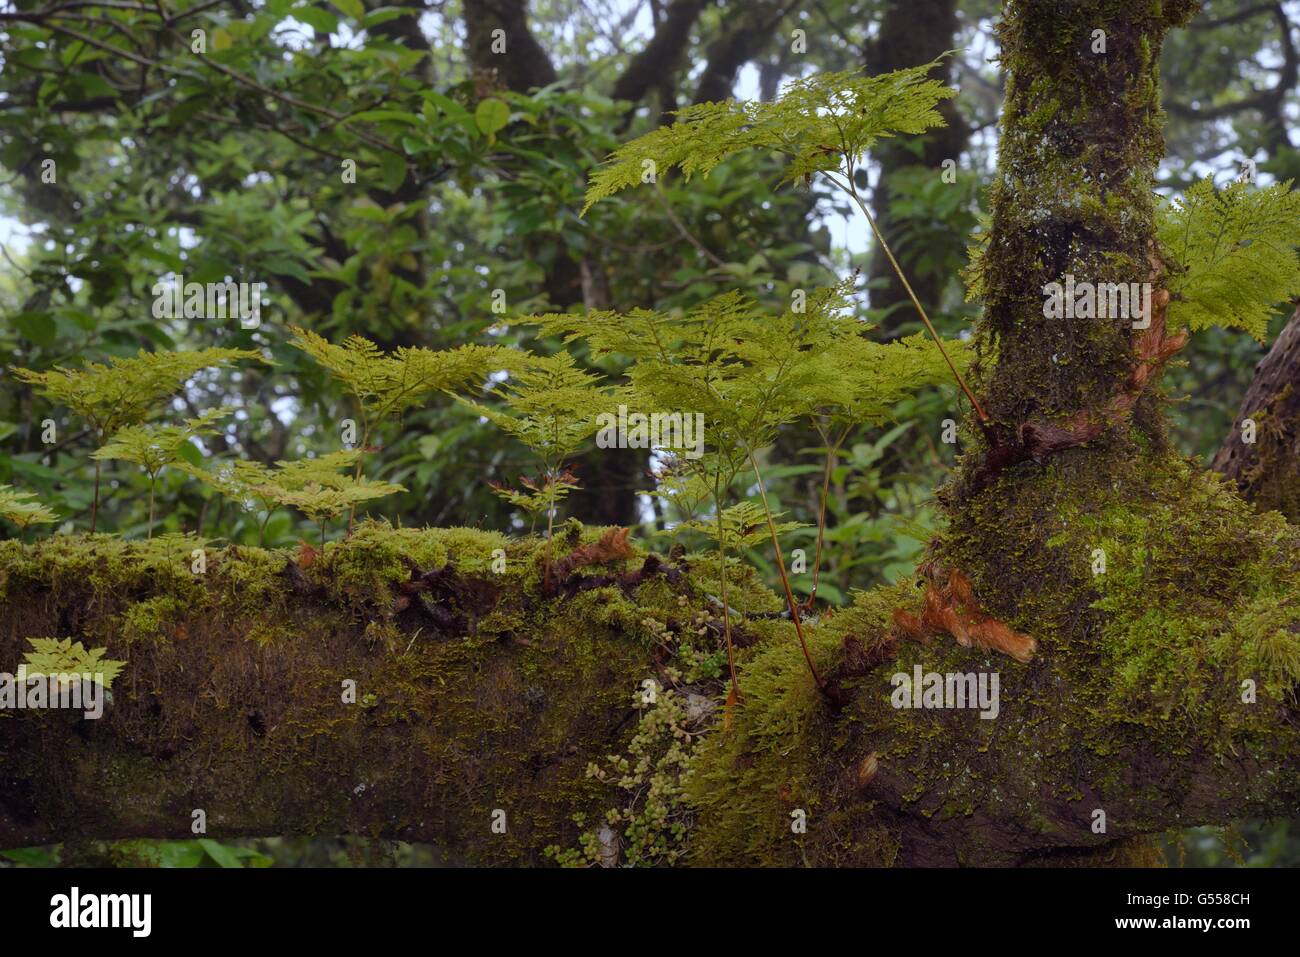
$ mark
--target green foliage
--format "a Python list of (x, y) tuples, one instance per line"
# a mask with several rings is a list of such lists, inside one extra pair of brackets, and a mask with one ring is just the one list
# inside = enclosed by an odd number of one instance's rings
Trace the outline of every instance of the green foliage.
[(193, 447), (191, 440), (200, 436), (215, 434), (218, 430), (214, 423), (234, 411), (226, 406), (186, 420), (184, 425), (153, 425), (127, 426), (115, 433), (106, 445), (92, 453), (92, 458), (103, 460), (120, 460), (138, 464), (153, 480), (166, 467), (185, 460), (187, 447)]
[(7, 485), (0, 485), (0, 517), (16, 525), (25, 533), (28, 527), (33, 524), (46, 524), (58, 522), (58, 515), (50, 509), (35, 500), (35, 493), (19, 491)]
[(591, 176), (584, 211), (598, 200), (644, 181), (648, 162), (659, 172), (677, 166), (688, 179), (697, 173), (706, 175), (732, 154), (755, 148), (773, 150), (791, 157), (782, 181), (794, 181), (817, 172), (840, 169), (841, 156), (860, 157), (879, 139), (901, 133), (918, 134), (944, 124), (935, 107), (941, 100), (954, 96), (956, 92), (928, 76), (934, 67), (932, 63), (869, 78), (853, 71), (826, 72), (792, 81), (777, 99), (770, 102), (726, 102), (696, 104), (676, 113), (677, 121), (624, 144)]
[(209, 348), (186, 352), (143, 351), (135, 358), (112, 358), (107, 365), (88, 361), (79, 371), (58, 367), (50, 371), (41, 372), (15, 367), (12, 372), (21, 380), (33, 385), (51, 400), (65, 405), (86, 420), (101, 438), (125, 425), (143, 422), (150, 416), (159, 401), (177, 392), (196, 372), (240, 359), (264, 361), (258, 351), (226, 348)]
[(23, 660), (30, 676), (45, 675), (68, 680), (90, 674), (106, 689), (111, 687), (113, 681), (125, 666), (127, 662), (103, 658), (108, 649), (101, 647), (87, 651), (79, 641), (74, 642), (70, 639), (40, 638), (28, 638), (33, 650), (26, 652)]
[(183, 426), (159, 426), (155, 425), (127, 426), (117, 432), (108, 444), (92, 453), (92, 458), (99, 460), (119, 460), (132, 462), (141, 466), (149, 477), (148, 533), (151, 538), (154, 521), (154, 501), (156, 480), (162, 469), (198, 455), (198, 450), (190, 441), (200, 436), (214, 434), (217, 430), (213, 423), (231, 412), (230, 408), (222, 407), (187, 420)]
[(530, 357), (531, 366), (515, 371), (506, 385), (492, 391), (506, 403), (504, 410), (457, 396), (458, 401), (493, 423), (549, 463), (562, 462), (578, 450), (586, 439), (598, 431), (598, 416), (615, 408), (621, 396), (620, 392), (600, 386), (600, 377), (579, 368), (569, 353), (561, 352), (549, 357)]
[(548, 519), (548, 533), (553, 524), (556, 504), (580, 483), (562, 466), (599, 427), (599, 415), (612, 409), (623, 394), (600, 385), (600, 377), (579, 368), (569, 353), (561, 352), (549, 357), (530, 357), (529, 365), (518, 370), (508, 384), (493, 391), (506, 404), (503, 410), (457, 396), (457, 401), (489, 420), (530, 449), (542, 461), (543, 471), (538, 482), (521, 475), (522, 491), (494, 484), (493, 490), (500, 498), (534, 515), (546, 512)]
[(453, 389), (486, 377), (492, 370), (515, 370), (521, 365), (517, 351), (499, 347), (468, 345), (445, 351), (437, 351), (419, 347), (401, 347), (389, 356), (369, 339), (356, 335), (350, 336), (340, 345), (333, 344), (316, 333), (293, 326), (293, 344), (319, 362), (357, 403), (363, 426), (362, 446), (366, 445), (375, 427), (386, 418), (395, 418), (422, 401), (429, 393)]
[[(781, 426), (821, 412), (873, 425), (886, 420), (893, 405), (914, 390), (942, 379), (945, 367), (936, 348), (915, 337), (882, 345), (864, 337), (865, 327), (852, 314), (847, 285), (817, 291), (777, 316), (766, 314), (741, 293), (727, 292), (681, 314), (639, 309), (628, 312), (592, 311), (581, 316), (552, 314), (518, 320), (538, 326), (540, 334), (561, 336), (565, 342), (584, 341), (596, 358), (618, 354), (634, 360), (628, 372), (631, 399), (644, 409), (697, 411), (704, 415), (708, 448), (733, 462), (770, 443)], [(966, 355), (964, 343), (947, 343), (958, 357)]]
[(259, 504), (265, 513), (261, 526), (263, 530), (276, 507), (286, 506), (296, 508), (318, 523), (335, 518), (358, 505), (405, 490), (404, 486), (340, 474), (340, 470), (354, 467), (360, 459), (360, 450), (341, 450), (313, 458), (279, 462), (273, 467), (246, 460), (224, 463), (211, 471), (184, 464), (178, 466), (247, 509)]
[(1289, 181), (1262, 189), (1237, 181), (1218, 191), (1209, 177), (1191, 186), (1183, 197), (1162, 205), (1157, 226), (1158, 240), (1179, 269), (1171, 273), (1168, 283), (1172, 298), (1168, 310), (1171, 327), (1198, 330), (1214, 325), (1243, 329), (1260, 342), (1265, 341), (1270, 317), (1275, 314), (1277, 304), (1300, 294), (1300, 261), (1295, 248), (1300, 231), (1300, 193), (1291, 190)]
[(278, 503), (296, 508), (318, 523), (338, 518), (342, 513), (367, 502), (406, 490), (403, 486), (360, 478), (345, 476), (335, 478), (328, 486), (312, 481), (297, 489), (279, 491), (277, 498)]
[(692, 752), (701, 735), (692, 726), (685, 697), (671, 688), (658, 689), (652, 702), (645, 701), (640, 690), (633, 695), (633, 704), (641, 713), (637, 728), (625, 754), (607, 756), (604, 764), (589, 764), (587, 775), (617, 789), (626, 799), (623, 806), (608, 810), (604, 827), (586, 829), (579, 838), (580, 848), (562, 849), (555, 845), (546, 848), (546, 855), (564, 866), (575, 867), (593, 865), (643, 867), (675, 864), (685, 854), (685, 840), (694, 818), (684, 798), (683, 782), (689, 771)]
[[(680, 529), (696, 531), (713, 541), (722, 549), (742, 550), (756, 547), (769, 537), (765, 512), (759, 504), (751, 501), (743, 501), (722, 509), (719, 521), (691, 519), (681, 523)], [(798, 522), (775, 522), (778, 535), (808, 526)], [(774, 520), (782, 517), (782, 513), (776, 512), (772, 516)]]

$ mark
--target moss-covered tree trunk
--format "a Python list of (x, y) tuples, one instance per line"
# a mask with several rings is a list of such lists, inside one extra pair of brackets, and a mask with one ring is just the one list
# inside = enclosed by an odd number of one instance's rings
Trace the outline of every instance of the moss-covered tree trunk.
[[(857, 596), (853, 606), (807, 625), (808, 643), (832, 693), (815, 688), (789, 623), (769, 613), (780, 604), (749, 582), (732, 586), (743, 702), (730, 708), (700, 703), (719, 694), (716, 570), (630, 554), (613, 539), (571, 529), (547, 587), (535, 545), (467, 531), (397, 531), (369, 525), (317, 557), (215, 549), (196, 573), (191, 539), (127, 545), (104, 537), (0, 545), (0, 669), (13, 671), (29, 636), (75, 636), (128, 662), (102, 721), (51, 710), (0, 713), (0, 846), (70, 839), (189, 835), (201, 809), (209, 836), (349, 833), (438, 841), (455, 861), (540, 862), (547, 844), (571, 847), (612, 808), (640, 809), (621, 852), (617, 838), (598, 842), (596, 857), (609, 862), (658, 836), (706, 864), (1012, 864), (1149, 860), (1143, 836), (1177, 827), (1294, 812), (1300, 793), (1300, 532), (1275, 513), (1258, 516), (1225, 482), (1182, 461), (1164, 441), (1157, 373), (1181, 341), (1165, 333), (1159, 291), (1147, 329), (1124, 318), (1046, 319), (1042, 286), (1061, 280), (1161, 283), (1164, 266), (1152, 239), (1151, 175), (1161, 152), (1156, 65), (1162, 40), (1194, 4), (1012, 0), (1000, 29), (1009, 82), (992, 227), (980, 277), (985, 305), (979, 387), (994, 422), (977, 430), (944, 497), (950, 520), (917, 580)], [(903, 707), (894, 676), (920, 672), (984, 677), (984, 707)], [(649, 680), (692, 706), (664, 725), (634, 706)], [(643, 757), (660, 772), (630, 793), (617, 780)], [(608, 781), (587, 771), (631, 747), (634, 759)]]

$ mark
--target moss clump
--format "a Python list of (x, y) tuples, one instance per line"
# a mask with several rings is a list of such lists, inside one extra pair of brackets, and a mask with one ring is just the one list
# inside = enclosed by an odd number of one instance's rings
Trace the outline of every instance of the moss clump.
[[(844, 731), (853, 722), (832, 711), (816, 688), (790, 623), (772, 620), (748, 622), (744, 626), (762, 635), (759, 644), (742, 654), (742, 701), (730, 709), (723, 728), (712, 731), (696, 755), (685, 791), (699, 821), (691, 843), (692, 860), (713, 865), (732, 862), (750, 865), (887, 866), (895, 862), (900, 841), (884, 820), (872, 814), (871, 800), (856, 792), (852, 769), (857, 755)], [(827, 674), (840, 659), (845, 638), (853, 637), (872, 647), (886, 635), (892, 610), (909, 599), (909, 585), (901, 584), (855, 595), (853, 605), (804, 628), (809, 648), (820, 671)], [(804, 812), (809, 826), (803, 835), (791, 830), (796, 809)]]

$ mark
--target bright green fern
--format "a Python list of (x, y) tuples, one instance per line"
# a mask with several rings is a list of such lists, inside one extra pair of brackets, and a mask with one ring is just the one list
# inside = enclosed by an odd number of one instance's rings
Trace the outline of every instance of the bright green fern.
[[(225, 348), (209, 348), (185, 352), (143, 352), (133, 358), (112, 358), (107, 365), (91, 362), (76, 370), (59, 367), (43, 373), (19, 367), (12, 370), (19, 379), (33, 385), (48, 398), (66, 406), (89, 423), (99, 443), (122, 427), (142, 423), (152, 415), (161, 400), (176, 393), (199, 371), (243, 359), (265, 361), (257, 351)], [(90, 531), (95, 532), (99, 500), (100, 461), (96, 460)]]
[(1242, 329), (1261, 342), (1266, 338), (1269, 321), (1278, 304), (1300, 294), (1300, 261), (1295, 248), (1300, 239), (1300, 193), (1291, 190), (1289, 181), (1261, 189), (1244, 182), (1235, 182), (1218, 191), (1209, 177), (1191, 186), (1183, 197), (1161, 205), (1156, 236), (1174, 266), (1166, 283), (1172, 296), (1167, 312), (1170, 328), (1202, 329), (1214, 325)]
[(107, 444), (92, 454), (95, 460), (118, 460), (131, 462), (140, 466), (149, 477), (148, 537), (152, 537), (156, 481), (163, 468), (182, 462), (189, 449), (194, 449), (192, 439), (218, 432), (215, 422), (234, 411), (229, 406), (207, 411), (197, 418), (187, 419), (184, 425), (155, 425), (127, 426), (116, 432)]
[(7, 485), (0, 485), (0, 517), (18, 526), (24, 539), (28, 528), (34, 524), (50, 524), (58, 521), (58, 515), (35, 499), (35, 493), (19, 491)]

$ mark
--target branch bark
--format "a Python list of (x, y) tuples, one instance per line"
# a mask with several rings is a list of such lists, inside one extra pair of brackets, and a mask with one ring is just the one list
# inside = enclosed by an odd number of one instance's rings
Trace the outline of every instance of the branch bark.
[[(1300, 522), (1300, 309), (1297, 309), (1257, 369), (1230, 430), (1214, 459), (1212, 468), (1234, 482), (1241, 495), (1262, 511), (1277, 509), (1293, 523)], [(1254, 429), (1248, 429), (1245, 424), (1250, 419)], [(1248, 433), (1253, 441), (1245, 440)]]

